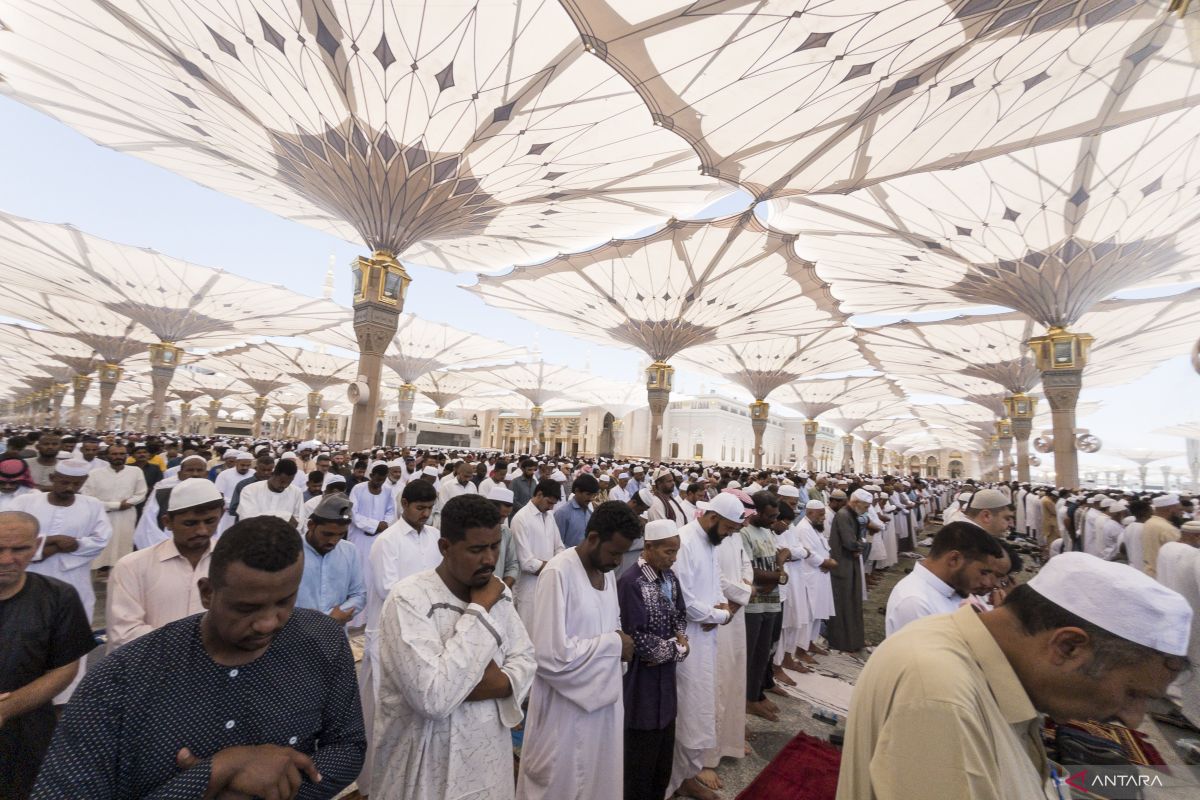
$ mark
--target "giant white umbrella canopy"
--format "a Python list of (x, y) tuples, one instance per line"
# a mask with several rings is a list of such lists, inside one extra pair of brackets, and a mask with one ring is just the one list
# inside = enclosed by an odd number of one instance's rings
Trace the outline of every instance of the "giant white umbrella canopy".
[(355, 260), (357, 323), (363, 383), (357, 394), (350, 435), (352, 447), (366, 447), (373, 435), (381, 378), (382, 345), (392, 332), (410, 279), (398, 256), (447, 269), (488, 269), (593, 245), (617, 232), (629, 234), (671, 214), (693, 214), (729, 189), (698, 173), (696, 157), (682, 141), (652, 124), (635, 92), (614, 72), (585, 53), (569, 18), (557, 3), (478, 3), (473, 0), (403, 3), (330, 3), (254, 0), (141, 3), (100, 0), (19, 0), (7, 6), (0, 38), (0, 67), (6, 93), (61, 120), (105, 146), (136, 155), (224, 193), (342, 238), (364, 242), (374, 254)]
[(797, 249), (803, 257), (817, 260), (817, 268), (849, 311), (875, 312), (947, 309), (975, 305), (999, 305), (1018, 310), (1050, 330), (1032, 340), (1047, 397), (1055, 411), (1055, 465), (1060, 486), (1077, 484), (1077, 457), (1073, 442), (1074, 410), (1092, 336), (1068, 331), (1093, 304), (1124, 287), (1197, 278), (1195, 224), (1200, 216), (1200, 108), (1186, 107), (1078, 138), (1045, 143), (948, 171), (901, 176), (843, 196), (797, 197), (771, 202), (771, 224), (799, 235)]
[(492, 305), (549, 327), (605, 344), (638, 348), (653, 360), (647, 372), (647, 389), (651, 410), (651, 459), (661, 459), (662, 441), (659, 434), (674, 374), (669, 359), (693, 346), (815, 333), (825, 329), (841, 318), (825, 285), (815, 278), (811, 264), (795, 256), (789, 237), (766, 229), (750, 211), (711, 221), (670, 221), (654, 233), (632, 240), (614, 240), (591, 250), (565, 255), (503, 275), (482, 277), (470, 289)]
[[(530, 354), (526, 348), (405, 313), (399, 315), (397, 329), (383, 353), (382, 363), (401, 379), (402, 383), (398, 390), (399, 406), (398, 429), (406, 432), (421, 376), (447, 368), (498, 362), (525, 357)], [(336, 327), (312, 333), (307, 339), (352, 351), (358, 346), (353, 326), (347, 322)]]
[(804, 378), (830, 373), (847, 372), (869, 368), (854, 340), (854, 330), (848, 327), (831, 325), (811, 333), (752, 340), (736, 344), (714, 343), (690, 348), (681, 355), (679, 361), (700, 370), (721, 376), (749, 391), (755, 400), (750, 405), (750, 415), (754, 438), (754, 467), (762, 467), (762, 442), (769, 414), (768, 396), (780, 386)]
[(107, 427), (113, 393), (123, 376), (122, 364), (139, 354), (144, 354), (158, 339), (144, 326), (121, 314), (114, 312), (83, 297), (76, 298), (10, 286), (0, 279), (0, 299), (9, 315), (42, 326), (50, 331), (75, 340), (85, 346), (93, 349), (97, 356), (96, 376), (100, 385), (99, 404), (95, 425), (99, 430)]
[(1200, 87), (1187, 29), (1200, 15), (1195, 9), (1183, 21), (1160, 4), (1121, 0), (1037, 3), (1018, 0), (912, 0), (887, 3), (846, 0), (712, 0), (647, 3), (641, 0), (563, 0), (587, 47), (634, 85), (658, 124), (678, 134), (695, 149), (706, 173), (740, 183), (759, 199), (796, 193), (845, 192), (905, 174), (955, 168), (985, 157), (1120, 126), (1198, 103)]
[(305, 385), (308, 389), (307, 402), (308, 420), (306, 435), (310, 439), (315, 436), (316, 422), (321, 409), (323, 391), (335, 385), (347, 383), (354, 378), (355, 360), (331, 354), (282, 345), (274, 342), (264, 342), (247, 348), (236, 357), (249, 368), (278, 371)]
[(253, 411), (253, 425), (252, 432), (254, 436), (260, 435), (264, 416), (271, 403), (270, 394), (294, 384), (294, 379), (276, 365), (245, 361), (239, 357), (247, 349), (243, 347), (220, 352), (200, 362), (198, 366), (224, 373), (237, 379), (253, 390), (254, 395), (249, 402)]
[(71, 226), (38, 222), (0, 213), (0, 274), (12, 287), (82, 298), (149, 329), (157, 339), (150, 347), (154, 391), (149, 429), (158, 430), (168, 388), (184, 347), (209, 347), (238, 344), (255, 335), (297, 335), (340, 320), (346, 311), (328, 300), (309, 298), (279, 286), (252, 281), (220, 270), (200, 266), (150, 250), (119, 244), (83, 233)]
[(74, 401), (69, 420), (71, 425), (78, 425), (83, 402), (91, 382), (90, 376), (99, 364), (95, 349), (69, 336), (15, 324), (2, 324), (0, 328), (0, 353), (21, 354), (38, 359), (44, 363), (48, 361), (71, 368), (70, 382), (58, 383), (52, 388), (53, 412), (53, 424), (61, 423), (61, 411), (64, 394), (68, 388), (73, 389)]
[(543, 411), (548, 404), (555, 401), (563, 401), (588, 404), (606, 391), (604, 381), (586, 372), (562, 365), (549, 364), (540, 360), (536, 362), (470, 367), (456, 372), (465, 379), (475, 378), (484, 384), (519, 396), (530, 403), (530, 424), (534, 448), (540, 447), (543, 417)]
[(890, 403), (904, 399), (904, 393), (896, 383), (884, 376), (866, 376), (864, 377), (816, 378), (791, 382), (778, 388), (774, 395), (776, 400), (802, 413), (806, 418), (804, 429), (806, 445), (806, 465), (809, 470), (815, 468), (814, 449), (819, 428), (818, 417), (842, 405), (870, 403)]

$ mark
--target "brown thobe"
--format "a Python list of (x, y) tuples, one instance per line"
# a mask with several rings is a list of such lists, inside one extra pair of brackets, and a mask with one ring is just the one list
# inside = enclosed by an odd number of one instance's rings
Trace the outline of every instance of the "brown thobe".
[(838, 562), (838, 566), (830, 572), (834, 598), (835, 616), (827, 621), (827, 638), (830, 648), (846, 651), (858, 651), (866, 645), (863, 618), (863, 576), (860, 556), (863, 549), (863, 542), (857, 517), (849, 507), (842, 507), (834, 517), (830, 534), (831, 557)]

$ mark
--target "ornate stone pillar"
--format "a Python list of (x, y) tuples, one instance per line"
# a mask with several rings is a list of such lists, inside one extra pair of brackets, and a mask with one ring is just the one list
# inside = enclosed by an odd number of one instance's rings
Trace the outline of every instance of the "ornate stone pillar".
[(51, 403), (51, 423), (55, 428), (62, 424), (62, 406), (69, 384), (63, 383), (54, 383), (50, 391)]
[(411, 279), (404, 268), (391, 253), (377, 249), (369, 258), (359, 256), (352, 265), (354, 280), (354, 328), (360, 351), (357, 378), (349, 387), (348, 398), (353, 407), (348, 442), (351, 451), (369, 449), (373, 443), (378, 412), (380, 406), (382, 359), (398, 328), (398, 320)]
[(1082, 383), (1082, 372), (1087, 362), (1088, 351), (1094, 339), (1091, 335), (1071, 333), (1060, 327), (1051, 327), (1044, 336), (1030, 338), (1029, 343), (1042, 373), (1043, 390), (1052, 410), (1056, 480), (1058, 487), (1079, 488), (1078, 457), (1076, 445), (1076, 407)]
[(182, 401), (180, 405), (180, 415), (179, 430), (181, 434), (185, 434), (190, 433), (189, 427), (190, 418), (192, 410), (192, 402)]
[(1161, 470), (1163, 478), (1163, 488), (1164, 492), (1170, 492), (1170, 479), (1172, 472), (1172, 468), (1169, 466), (1162, 466)]
[(544, 423), (543, 414), (543, 408), (535, 405), (530, 410), (529, 425), (531, 433), (531, 439), (529, 448), (529, 452), (535, 454), (543, 452), (544, 448), (544, 444), (542, 441), (542, 435)]
[(161, 342), (149, 346), (149, 353), (151, 365), (151, 380), (153, 389), (152, 404), (146, 427), (146, 432), (155, 433), (162, 431), (165, 408), (166, 394), (183, 350), (170, 342)]
[(215, 430), (222, 404), (219, 399), (214, 399), (209, 402), (207, 407), (208, 411), (208, 424), (207, 435), (211, 436), (215, 434)]
[[(323, 398), (320, 392), (310, 392), (306, 395), (307, 409), (307, 419), (305, 433), (306, 439), (313, 440), (316, 436), (317, 424), (321, 411), (320, 403)], [(352, 445), (351, 450), (356, 450)]]
[(673, 384), (674, 368), (663, 361), (656, 360), (646, 370), (648, 404), (650, 408), (649, 456), (652, 461), (661, 461), (663, 448), (663, 422)]
[(843, 451), (840, 471), (844, 473), (853, 471), (854, 467), (853, 450), (854, 438), (852, 434), (845, 434), (842, 439)]
[(862, 445), (862, 462), (864, 472), (869, 472), (870, 470), (872, 447), (871, 441), (863, 440)]
[(406, 446), (408, 427), (412, 415), (412, 411), (417, 393), (417, 387), (410, 383), (400, 385), (398, 394), (399, 406), (396, 429), (396, 447), (402, 447)]
[(69, 424), (73, 427), (77, 427), (82, 425), (82, 413), (83, 403), (91, 384), (91, 377), (87, 375), (77, 375), (72, 378), (73, 406), (69, 418)]
[(885, 466), (886, 448), (881, 447), (877, 449), (876, 454), (878, 470), (878, 474), (883, 475), (885, 472)]
[(1032, 431), (1032, 422), (1036, 412), (1037, 399), (1022, 393), (1007, 396), (1003, 401), (1007, 418), (1011, 421), (1011, 430), (1016, 443), (1017, 480), (1022, 483), (1030, 482), (1029, 441)]
[(272, 434), (272, 438), (285, 438), (292, 423), (293, 412), (285, 409), (281, 417), (277, 431), (273, 429)]
[(123, 377), (123, 369), (118, 364), (106, 363), (98, 370), (97, 375), (100, 385), (100, 400), (96, 423), (96, 429), (103, 430), (108, 428), (110, 423), (111, 401), (116, 386)]
[(804, 437), (806, 448), (805, 462), (806, 468), (810, 473), (816, 470), (815, 448), (817, 435), (819, 431), (819, 423), (814, 419), (807, 419), (804, 423), (803, 427)]
[(756, 470), (762, 469), (763, 463), (763, 439), (769, 416), (769, 403), (762, 400), (757, 400), (749, 405), (749, 409), (754, 439), (754, 453), (753, 463)]
[(253, 402), (253, 415), (252, 436), (257, 437), (261, 436), (263, 418), (270, 402), (267, 396), (263, 395), (258, 395)]
[(996, 438), (998, 458), (998, 471), (999, 479), (1007, 483), (1012, 482), (1012, 459), (1011, 455), (1013, 440), (1013, 430), (1011, 420), (1004, 418), (996, 422)]

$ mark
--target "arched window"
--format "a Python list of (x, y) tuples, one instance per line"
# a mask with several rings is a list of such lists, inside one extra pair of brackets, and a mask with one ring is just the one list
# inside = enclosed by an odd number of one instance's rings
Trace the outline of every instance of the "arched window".
[(699, 442), (694, 444), (693, 457), (695, 459), (703, 459), (703, 444)]

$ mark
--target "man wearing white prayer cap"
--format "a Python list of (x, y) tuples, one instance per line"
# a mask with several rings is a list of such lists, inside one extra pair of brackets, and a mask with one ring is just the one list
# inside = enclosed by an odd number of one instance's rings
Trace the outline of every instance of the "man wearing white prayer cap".
[(1180, 537), (1179, 528), (1183, 525), (1182, 505), (1178, 495), (1170, 494), (1156, 497), (1151, 500), (1152, 515), (1143, 526), (1142, 536), (1144, 571), (1152, 577), (1156, 576), (1159, 550), (1165, 543), (1178, 541)]
[(1002, 538), (1006, 537), (1015, 520), (1015, 510), (1009, 498), (996, 489), (982, 489), (973, 493), (962, 507), (961, 511), (963, 519), (980, 527), (992, 535)]
[(1015, 587), (1000, 607), (983, 613), (968, 605), (955, 612), (917, 620), (883, 642), (871, 656), (856, 685), (849, 714), (838, 785), (838, 800), (922, 797), (951, 798), (1052, 798), (1066, 796), (1054, 785), (1041, 741), (1042, 713), (1058, 721), (1077, 719), (1114, 720), (1137, 729), (1150, 699), (1163, 696), (1169, 684), (1187, 667), (1188, 642), (1193, 612), (1186, 599), (1132, 568), (1079, 552), (1065, 552), (1048, 561), (1029, 583)]

